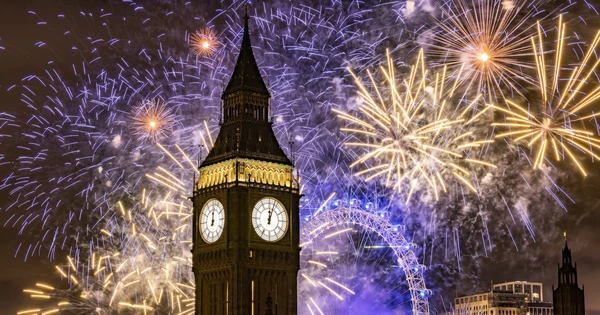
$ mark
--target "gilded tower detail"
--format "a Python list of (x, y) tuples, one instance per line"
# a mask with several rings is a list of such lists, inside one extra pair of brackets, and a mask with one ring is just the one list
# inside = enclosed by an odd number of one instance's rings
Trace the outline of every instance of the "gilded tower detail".
[(246, 14), (242, 43), (239, 56), (229, 83), (223, 93), (222, 125), (214, 146), (199, 167), (199, 177), (194, 185), (193, 204), (194, 209), (193, 266), (196, 283), (196, 314), (209, 315), (232, 314), (261, 315), (265, 314), (286, 315), (297, 314), (297, 275), (299, 268), (299, 188), (293, 173), (293, 165), (281, 148), (271, 127), (269, 103), (270, 94), (262, 78), (252, 50)]

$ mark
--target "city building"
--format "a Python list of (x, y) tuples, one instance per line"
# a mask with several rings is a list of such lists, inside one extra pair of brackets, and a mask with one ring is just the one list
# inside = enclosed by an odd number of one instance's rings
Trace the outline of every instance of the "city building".
[(525, 294), (530, 302), (538, 302), (543, 301), (543, 284), (538, 282), (516, 281), (512, 281), (514, 282), (509, 282), (494, 284), (493, 287), (496, 290), (509, 291), (513, 293), (521, 294)]
[(493, 285), (492, 290), (488, 292), (467, 296), (459, 297), (455, 299), (454, 308), (456, 314), (491, 315), (553, 315), (552, 303), (543, 302), (541, 298), (532, 301), (530, 297), (534, 293), (526, 294), (523, 286), (519, 287), (524, 292), (515, 293), (515, 284), (521, 285), (525, 283), (530, 284), (532, 291), (534, 286), (540, 286), (540, 292), (542, 292), (543, 288), (541, 283), (537, 283), (518, 281)]
[(292, 163), (282, 150), (271, 127), (270, 94), (262, 78), (253, 54), (248, 27), (248, 17), (246, 13), (242, 42), (238, 59), (229, 83), (223, 93), (221, 129), (213, 147), (198, 169), (199, 177), (194, 179), (193, 208), (193, 269), (196, 281), (196, 314), (207, 315), (297, 315), (297, 276), (299, 268), (299, 204), (300, 194)]
[(577, 274), (577, 265), (573, 266), (571, 252), (567, 245), (566, 236), (565, 232), (565, 246), (562, 251), (562, 266), (558, 265), (558, 285), (555, 289), (553, 285), (553, 297), (554, 311), (555, 315), (585, 315), (584, 291), (583, 286), (579, 289)]

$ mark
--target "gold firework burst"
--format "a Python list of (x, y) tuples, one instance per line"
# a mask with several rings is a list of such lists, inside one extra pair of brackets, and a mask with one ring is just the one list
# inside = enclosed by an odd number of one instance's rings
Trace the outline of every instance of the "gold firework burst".
[(132, 112), (133, 122), (132, 126), (134, 134), (142, 141), (149, 141), (156, 142), (169, 135), (172, 130), (175, 119), (173, 113), (162, 100), (158, 99), (151, 100), (144, 100), (135, 107)]
[(363, 168), (356, 175), (365, 175), (367, 181), (377, 178), (383, 179), (386, 184), (398, 190), (407, 189), (406, 204), (410, 201), (412, 195), (419, 185), (423, 184), (432, 191), (437, 201), (440, 191), (447, 192), (447, 179), (455, 179), (476, 193), (472, 180), (474, 173), (470, 168), (476, 165), (494, 167), (494, 165), (477, 158), (476, 150), (480, 147), (494, 141), (489, 139), (478, 139), (471, 127), (489, 107), (477, 112), (477, 105), (481, 97), (477, 96), (461, 109), (451, 105), (460, 76), (448, 80), (446, 68), (434, 76), (435, 80), (429, 80), (422, 50), (412, 68), (400, 85), (394, 72), (393, 63), (388, 55), (388, 68), (381, 67), (384, 82), (378, 83), (371, 72), (367, 71), (370, 89), (351, 71), (356, 83), (362, 104), (354, 115), (336, 110), (337, 116), (348, 123), (348, 127), (340, 129), (358, 141), (346, 141), (346, 146), (361, 149), (361, 154), (351, 166)]
[(204, 28), (191, 35), (190, 44), (197, 55), (202, 56), (210, 57), (217, 51), (219, 44), (218, 38), (215, 33), (211, 28)]
[[(537, 78), (536, 83), (540, 92), (539, 104), (534, 103), (528, 108), (514, 101), (506, 100), (506, 107), (490, 106), (506, 114), (506, 121), (493, 124), (509, 130), (497, 135), (497, 138), (512, 137), (514, 142), (527, 144), (534, 152), (533, 168), (537, 169), (553, 156), (556, 161), (569, 160), (574, 163), (582, 174), (586, 176), (587, 172), (576, 156), (577, 152), (588, 154), (596, 159), (600, 158), (592, 149), (600, 149), (600, 140), (595, 132), (585, 130), (585, 121), (590, 121), (600, 114), (593, 114), (592, 106), (600, 99), (600, 87), (597, 82), (591, 82), (590, 79), (595, 76), (600, 60), (592, 60), (596, 55), (596, 48), (600, 42), (600, 30), (596, 35), (582, 59), (574, 66), (570, 63), (565, 62), (566, 58), (565, 53), (566, 27), (560, 15), (557, 29), (558, 33), (554, 50), (547, 51), (542, 29), (538, 21), (538, 35), (531, 38), (531, 45), (535, 54), (535, 62), (537, 69)], [(552, 67), (546, 63), (549, 54), (554, 54)]]
[(504, 1), (498, 0), (455, 0), (440, 8), (447, 18), (440, 20), (437, 24), (441, 31), (434, 36), (433, 42), (430, 46), (432, 55), (451, 68), (457, 68), (464, 67), (463, 79), (468, 86), (476, 87), (478, 92), (485, 93), (487, 101), (493, 101), (503, 94), (503, 90), (509, 89), (520, 94), (518, 79), (528, 80), (527, 76), (523, 74), (522, 69), (534, 69), (533, 63), (524, 61), (523, 56), (532, 56), (529, 44), (529, 35), (535, 33), (534, 23), (528, 22), (536, 12), (534, 7), (537, 1), (521, 0)]

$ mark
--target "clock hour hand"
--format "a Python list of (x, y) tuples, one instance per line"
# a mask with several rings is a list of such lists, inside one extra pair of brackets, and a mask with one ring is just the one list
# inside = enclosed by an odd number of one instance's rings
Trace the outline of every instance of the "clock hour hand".
[(269, 210), (268, 214), (268, 218), (267, 223), (269, 225), (271, 224), (272, 210)]
[(214, 220), (215, 222), (214, 217), (214, 212), (212, 212), (212, 213), (211, 227), (214, 226)]

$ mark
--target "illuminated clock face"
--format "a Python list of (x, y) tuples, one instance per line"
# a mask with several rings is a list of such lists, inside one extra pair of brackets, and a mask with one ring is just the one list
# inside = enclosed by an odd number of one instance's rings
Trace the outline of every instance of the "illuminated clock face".
[(208, 243), (213, 243), (219, 239), (224, 229), (225, 221), (225, 213), (223, 205), (219, 201), (215, 199), (211, 199), (204, 205), (201, 211), (200, 218), (200, 229), (201, 235), (204, 241)]
[(286, 233), (288, 225), (288, 219), (286, 211), (281, 203), (277, 200), (273, 198), (264, 198), (258, 201), (253, 210), (252, 215), (252, 220), (255, 231), (261, 238), (267, 241), (274, 242), (280, 240)]

